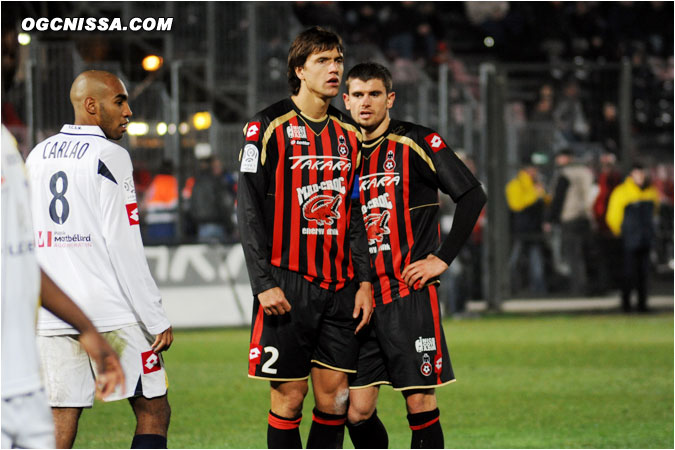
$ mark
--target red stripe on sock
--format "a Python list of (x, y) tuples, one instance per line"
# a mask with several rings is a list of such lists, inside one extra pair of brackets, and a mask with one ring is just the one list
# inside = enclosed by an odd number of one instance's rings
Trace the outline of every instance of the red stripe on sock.
[(436, 417), (430, 421), (420, 425), (410, 425), (410, 429), (414, 431), (420, 430), (428, 427), (432, 425), (440, 420), (440, 417)]
[(344, 425), (346, 421), (346, 416), (345, 418), (337, 419), (324, 419), (317, 416), (313, 413), (313, 421), (318, 423), (321, 424), (331, 426), (339, 426)]
[(276, 417), (270, 413), (268, 416), (268, 421), (269, 425), (275, 428), (282, 430), (290, 430), (295, 429), (299, 427), (301, 421), (301, 417), (295, 420), (283, 419)]

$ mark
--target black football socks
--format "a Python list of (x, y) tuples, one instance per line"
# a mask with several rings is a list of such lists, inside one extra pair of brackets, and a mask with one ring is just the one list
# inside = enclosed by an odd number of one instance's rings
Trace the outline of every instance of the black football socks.
[(307, 443), (307, 448), (341, 449), (343, 447), (344, 429), (347, 415), (335, 415), (322, 412), (314, 408), (313, 413), (313, 419)]
[(162, 435), (154, 434), (138, 434), (134, 435), (131, 446), (132, 449), (167, 449), (167, 437)]
[(302, 416), (290, 419), (279, 416), (270, 411), (268, 417), (268, 427), (267, 440), (268, 448), (273, 449), (285, 448), (288, 449), (301, 449), (302, 446), (299, 428)]
[(385, 427), (377, 415), (377, 410), (375, 410), (369, 419), (353, 424), (347, 421), (347, 428), (353, 444), (356, 449), (388, 449), (388, 435)]
[(411, 449), (432, 449), (444, 447), (444, 441), (442, 429), (440, 423), (440, 413), (438, 407), (435, 410), (413, 414), (408, 414), (407, 418), (412, 432)]

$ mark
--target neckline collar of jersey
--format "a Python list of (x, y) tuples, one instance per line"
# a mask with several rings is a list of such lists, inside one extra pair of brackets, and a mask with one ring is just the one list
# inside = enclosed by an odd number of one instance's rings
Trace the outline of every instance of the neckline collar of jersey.
[(101, 137), (105, 139), (106, 137), (104, 133), (99, 126), (95, 125), (79, 125), (65, 124), (59, 132), (65, 134), (86, 135), (92, 135)]

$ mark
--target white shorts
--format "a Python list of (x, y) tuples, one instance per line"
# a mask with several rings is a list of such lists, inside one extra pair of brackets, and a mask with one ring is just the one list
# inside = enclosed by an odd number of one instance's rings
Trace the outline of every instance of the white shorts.
[[(37, 340), (43, 374), (50, 406), (55, 407), (91, 407), (94, 401), (96, 365), (78, 343), (78, 335), (58, 335), (56, 336), (38, 336)], [(118, 354), (125, 376), (125, 387), (124, 391), (119, 387), (103, 400), (113, 401), (138, 396), (153, 398), (167, 394), (168, 382), (162, 357), (151, 350), (151, 345), (154, 340), (138, 323), (117, 330), (101, 333)]]
[(55, 448), (55, 441), (52, 414), (47, 402), (47, 398), (44, 389), (3, 399), (1, 412), (2, 418), (2, 433), (1, 444), (3, 449), (12, 448)]

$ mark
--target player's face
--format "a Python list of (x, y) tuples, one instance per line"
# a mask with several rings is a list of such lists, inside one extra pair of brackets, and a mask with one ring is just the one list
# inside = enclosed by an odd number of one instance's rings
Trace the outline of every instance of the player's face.
[(120, 140), (127, 128), (132, 112), (128, 104), (128, 93), (123, 83), (118, 80), (109, 80), (106, 84), (106, 88), (99, 99), (99, 125), (108, 139)]
[(386, 93), (386, 89), (382, 80), (378, 79), (372, 79), (365, 81), (355, 78), (349, 79), (349, 92), (343, 95), (346, 109), (350, 111), (352, 117), (362, 128), (371, 132), (377, 129), (387, 117), (388, 111), (393, 105), (395, 97), (395, 92)]
[(343, 71), (343, 55), (336, 49), (312, 53), (307, 59), (303, 67), (296, 67), (296, 74), (301, 81), (301, 90), (303, 89), (302, 85), (311, 93), (323, 99), (327, 99), (332, 98), (338, 95)]

